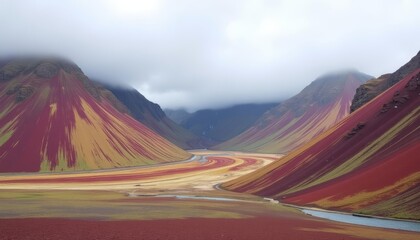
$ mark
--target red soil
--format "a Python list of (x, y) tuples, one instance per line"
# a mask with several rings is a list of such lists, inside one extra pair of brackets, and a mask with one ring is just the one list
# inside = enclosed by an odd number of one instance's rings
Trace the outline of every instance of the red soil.
[[(419, 163), (415, 156), (419, 156), (420, 150), (417, 145), (412, 144), (412, 145), (395, 153), (376, 165), (372, 165), (362, 169), (354, 171), (347, 175), (339, 178), (332, 184), (328, 182), (300, 192), (294, 198), (293, 194), (285, 201), (288, 202), (302, 204), (309, 203), (324, 198), (327, 196), (331, 196), (331, 200), (335, 200), (342, 199), (348, 196), (352, 196), (363, 191), (369, 192), (379, 190), (386, 186), (391, 186), (403, 178), (400, 176), (409, 176), (418, 172), (418, 165)], [(387, 177), (378, 177), (378, 172), (380, 173)], [(375, 195), (377, 201), (383, 200)], [(420, 188), (418, 185), (412, 187)], [(390, 196), (384, 195), (385, 198)], [(373, 202), (368, 203), (372, 204)]]
[[(138, 240), (145, 239), (149, 240), (166, 239), (170, 240), (175, 239), (184, 240), (197, 239), (201, 240), (212, 239), (216, 240), (231, 239), (267, 240), (274, 239), (296, 240), (319, 239), (334, 239), (347, 240), (362, 239), (336, 233), (321, 232), (316, 230), (323, 228), (331, 228), (332, 226), (324, 222), (309, 220), (289, 218), (257, 217), (256, 218), (236, 219), (208, 219), (204, 218), (188, 219), (155, 220), (139, 221), (103, 221), (81, 220), (53, 219), (49, 218), (29, 219), (0, 219), (0, 240), (6, 239), (10, 240), (17, 239), (21, 240), (30, 239), (67, 239), (76, 240), (81, 239), (86, 240), (91, 239), (112, 240), (121, 239), (129, 240), (134, 239)], [(313, 229), (313, 231), (306, 229)]]

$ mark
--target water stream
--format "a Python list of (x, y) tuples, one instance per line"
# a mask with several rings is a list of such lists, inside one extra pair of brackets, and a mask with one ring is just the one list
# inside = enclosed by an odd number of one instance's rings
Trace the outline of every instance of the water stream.
[(193, 199), (206, 200), (223, 201), (242, 201), (244, 200), (230, 198), (218, 197), (214, 197), (198, 196), (180, 195), (157, 195), (154, 197), (173, 197), (177, 199)]
[(332, 212), (318, 211), (316, 210), (302, 209), (300, 210), (309, 215), (330, 220), (354, 224), (368, 226), (385, 228), (403, 230), (411, 231), (420, 232), (420, 222), (408, 221), (387, 219), (383, 219), (371, 217), (365, 217), (348, 214)]

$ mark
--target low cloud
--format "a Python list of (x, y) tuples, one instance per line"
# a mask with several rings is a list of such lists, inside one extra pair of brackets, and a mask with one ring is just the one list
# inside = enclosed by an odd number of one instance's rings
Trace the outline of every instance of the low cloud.
[(406, 62), (419, 51), (420, 29), (419, 1), (252, 1), (223, 1), (219, 0), (207, 1), (123, 0), (89, 1), (76, 0), (48, 1), (2, 0), (0, 4), (0, 55), (52, 54), (72, 59), (92, 78), (117, 84), (134, 86), (148, 98), (167, 108), (185, 108), (191, 111), (203, 108), (216, 108), (240, 103), (277, 101), (292, 96), (318, 76), (330, 71), (353, 68), (374, 76), (393, 71)]

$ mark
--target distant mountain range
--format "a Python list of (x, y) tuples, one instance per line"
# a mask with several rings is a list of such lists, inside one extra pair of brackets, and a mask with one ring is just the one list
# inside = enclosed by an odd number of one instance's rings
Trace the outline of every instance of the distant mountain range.
[(298, 94), (291, 98), (282, 102), (265, 113), (251, 126), (245, 131), (239, 135), (223, 143), (214, 147), (214, 149), (270, 153), (286, 153), (304, 144), (325, 131), (348, 115), (350, 111), (350, 105), (357, 87), (372, 77), (366, 74), (355, 71), (347, 71), (324, 75), (315, 80)]
[(166, 111), (169, 115), (175, 118), (180, 117), (185, 119), (180, 121), (180, 125), (197, 135), (207, 139), (213, 143), (213, 145), (227, 140), (239, 134), (251, 126), (264, 112), (277, 105), (276, 103), (267, 103), (265, 104), (243, 104), (221, 109), (214, 110), (210, 109), (200, 110), (191, 114), (185, 114), (185, 111)]
[(188, 159), (191, 155), (173, 144), (130, 116), (131, 110), (115, 96), (112, 92), (88, 79), (76, 64), (60, 59), (27, 59), (17, 59), (3, 62), (0, 71), (0, 172), (64, 171), (98, 169), (129, 166), (133, 166)]
[(392, 74), (383, 76), (376, 80), (368, 81), (362, 88), (368, 89), (373, 99), (368, 102), (368, 93), (356, 94), (356, 98), (352, 103), (358, 103), (355, 111), (339, 123), (321, 133), (307, 143), (291, 152), (282, 159), (245, 176), (223, 184), (222, 187), (231, 190), (272, 197), (288, 203), (369, 214), (401, 218), (420, 219), (420, 112), (420, 52), (408, 63)]

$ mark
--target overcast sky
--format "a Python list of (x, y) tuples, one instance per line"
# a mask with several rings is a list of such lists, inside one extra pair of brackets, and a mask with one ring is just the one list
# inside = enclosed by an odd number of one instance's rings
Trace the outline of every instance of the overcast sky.
[(309, 1), (197, 0), (50, 0), (0, 0), (0, 56), (23, 54), (50, 54), (69, 58), (78, 64), (90, 78), (133, 86), (148, 98), (166, 108), (185, 108), (191, 111), (203, 108), (216, 108), (240, 103), (277, 101), (294, 95), (318, 76), (330, 71), (353, 68), (374, 76), (394, 71), (406, 62), (420, 50), (420, 1), (352, 0)]

